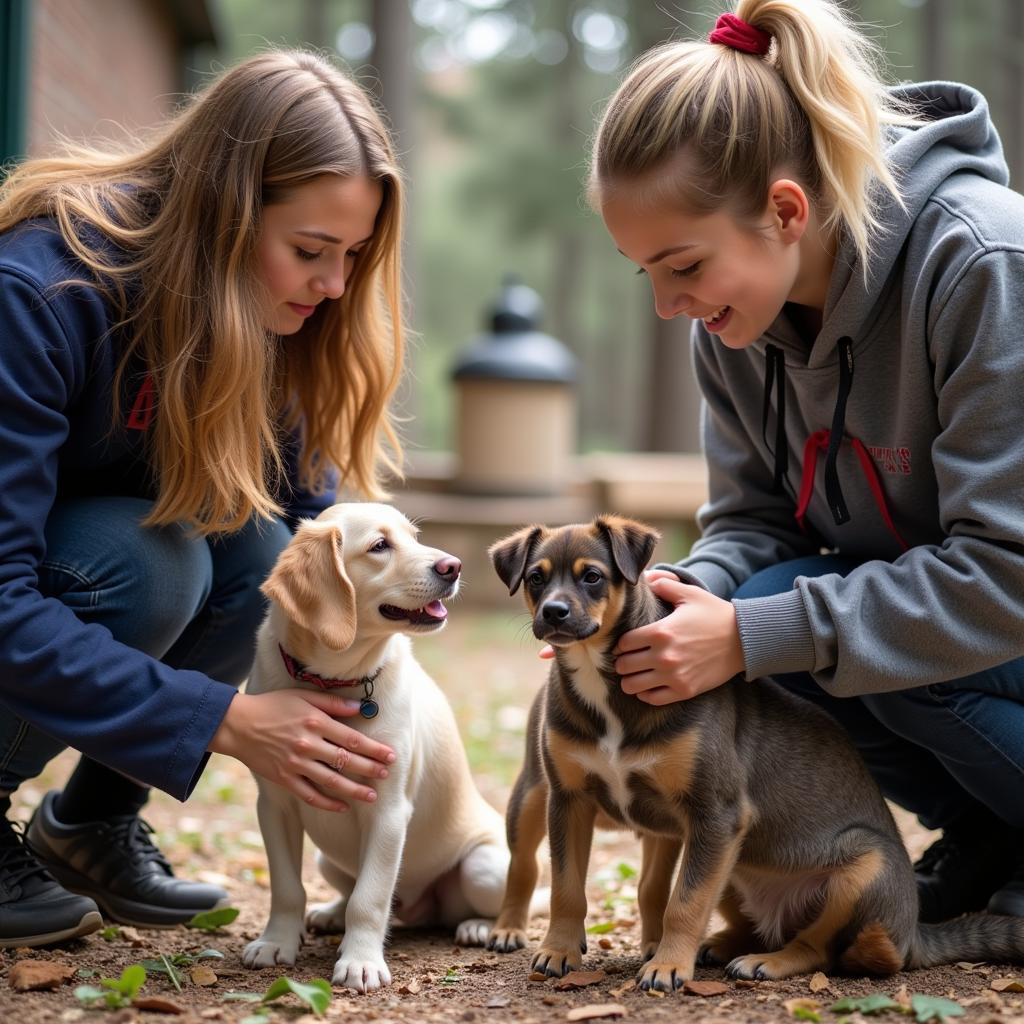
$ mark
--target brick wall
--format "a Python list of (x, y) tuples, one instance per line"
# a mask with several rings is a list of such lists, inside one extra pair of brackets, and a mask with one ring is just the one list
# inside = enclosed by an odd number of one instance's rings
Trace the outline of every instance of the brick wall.
[(55, 131), (84, 142), (119, 137), (123, 128), (135, 130), (156, 124), (175, 103), (182, 83), (181, 57), (176, 29), (167, 14), (165, 5), (154, 0), (34, 0), (31, 16), (27, 142), (30, 155), (41, 155), (51, 151)]

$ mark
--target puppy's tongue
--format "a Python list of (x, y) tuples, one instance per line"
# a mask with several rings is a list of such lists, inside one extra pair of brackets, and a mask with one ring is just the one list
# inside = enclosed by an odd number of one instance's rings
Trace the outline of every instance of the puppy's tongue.
[(444, 604), (440, 600), (436, 600), (423, 607), (423, 611), (432, 617), (438, 619), (445, 619), (448, 613)]

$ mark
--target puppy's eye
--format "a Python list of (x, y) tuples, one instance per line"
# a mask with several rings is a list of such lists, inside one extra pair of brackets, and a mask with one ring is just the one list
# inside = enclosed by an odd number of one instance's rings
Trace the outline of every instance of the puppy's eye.
[(542, 586), (544, 582), (544, 576), (540, 571), (534, 570), (527, 575), (526, 581), (529, 586), (534, 587)]
[(391, 546), (387, 539), (381, 538), (372, 545), (368, 550), (372, 553), (379, 553), (388, 550)]
[(582, 581), (584, 584), (593, 585), (601, 582), (602, 578), (601, 573), (592, 568), (587, 570), (582, 577)]

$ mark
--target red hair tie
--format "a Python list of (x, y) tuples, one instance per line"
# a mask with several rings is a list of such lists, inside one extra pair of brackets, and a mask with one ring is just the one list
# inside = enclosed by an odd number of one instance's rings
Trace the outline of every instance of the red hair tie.
[(772, 36), (730, 13), (724, 13), (718, 17), (714, 28), (709, 36), (709, 42), (723, 45), (752, 55), (763, 56), (768, 53)]

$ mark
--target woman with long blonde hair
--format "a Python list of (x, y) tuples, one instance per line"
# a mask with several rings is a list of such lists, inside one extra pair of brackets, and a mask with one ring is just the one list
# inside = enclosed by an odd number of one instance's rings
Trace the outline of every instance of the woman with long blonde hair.
[[(307, 52), (277, 51), (255, 56), (228, 70), (190, 101), (152, 140), (109, 153), (76, 148), (14, 167), (0, 189), (0, 628), (0, 806), (66, 745), (83, 754), (63, 792), (47, 794), (24, 837), (4, 818), (0, 826), (0, 946), (38, 945), (84, 934), (100, 926), (100, 914), (141, 926), (170, 926), (226, 899), (221, 887), (176, 879), (138, 815), (152, 785), (184, 800), (194, 787), (211, 751), (230, 754), (319, 807), (336, 810), (376, 796), (366, 780), (382, 777), (393, 754), (337, 720), (357, 707), (330, 694), (295, 690), (256, 696), (235, 692), (248, 670), (264, 605), (258, 588), (290, 536), (289, 525), (330, 505), (340, 484), (378, 498), (383, 470), (397, 471), (401, 453), (388, 408), (403, 365), (399, 251), (403, 187), (387, 129), (364, 91), (327, 61)], [(341, 747), (348, 762), (345, 776), (333, 770)]]
[(594, 143), (590, 195), (618, 248), (650, 281), (659, 316), (690, 318), (695, 368), (704, 401), (702, 440), (709, 471), (710, 497), (698, 515), (702, 535), (682, 562), (652, 572), (653, 588), (674, 610), (662, 620), (622, 637), (615, 662), (625, 691), (655, 705), (690, 698), (741, 675), (753, 685), (768, 675), (828, 710), (847, 728), (886, 795), (944, 834), (916, 864), (922, 920), (936, 921), (974, 910), (1024, 916), (1024, 456), (1015, 414), (1024, 386), (1024, 198), (1008, 189), (1008, 170), (983, 97), (970, 87), (945, 82), (885, 87), (871, 42), (832, 0), (740, 0), (705, 40), (671, 42), (642, 56), (606, 106)]

